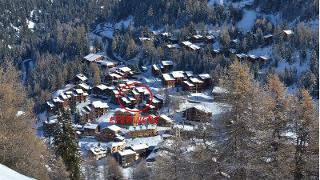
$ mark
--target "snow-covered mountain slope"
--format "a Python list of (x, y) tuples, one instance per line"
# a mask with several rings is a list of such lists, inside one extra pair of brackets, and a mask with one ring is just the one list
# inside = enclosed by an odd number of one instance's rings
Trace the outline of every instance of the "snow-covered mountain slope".
[(35, 179), (25, 176), (5, 166), (1, 164), (0, 165), (0, 179), (3, 180), (35, 180)]

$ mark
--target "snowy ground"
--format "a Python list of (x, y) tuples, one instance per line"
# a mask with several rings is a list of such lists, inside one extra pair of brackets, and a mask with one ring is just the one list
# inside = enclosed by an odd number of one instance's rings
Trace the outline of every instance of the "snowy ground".
[(1, 164), (0, 165), (0, 179), (3, 180), (35, 180), (35, 179), (25, 176), (5, 166)]
[(130, 16), (125, 20), (122, 20), (119, 22), (115, 24), (112, 24), (108, 22), (104, 23), (99, 23), (94, 31), (96, 33), (97, 33), (102, 36), (110, 38), (113, 38), (114, 31), (117, 30), (122, 29), (120, 28), (125, 28), (125, 29), (129, 27), (129, 26), (134, 24), (133, 18), (134, 17)]
[(255, 21), (257, 17), (257, 13), (253, 10), (244, 10), (244, 14), (242, 19), (238, 22), (237, 27), (241, 30), (245, 32), (247, 32), (251, 31), (251, 30), (254, 25)]

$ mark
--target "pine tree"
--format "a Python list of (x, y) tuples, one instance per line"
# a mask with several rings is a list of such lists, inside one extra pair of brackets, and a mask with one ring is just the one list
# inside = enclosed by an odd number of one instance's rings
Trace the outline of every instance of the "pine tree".
[(70, 179), (75, 180), (81, 179), (80, 178), (80, 164), (81, 160), (76, 139), (75, 138), (75, 133), (71, 125), (70, 112), (63, 111), (60, 116), (59, 115), (58, 121), (61, 125), (61, 127), (56, 130), (54, 137), (54, 144), (55, 150), (57, 155), (61, 157), (66, 167), (70, 174)]
[(294, 165), (294, 169), (293, 171), (295, 180), (296, 179), (301, 179), (305, 177), (306, 177), (306, 172), (309, 169), (305, 169), (306, 161), (308, 159), (307, 155), (308, 155), (307, 151), (308, 149), (310, 137), (310, 133), (312, 128), (313, 123), (317, 117), (316, 116), (312, 98), (307, 90), (302, 89), (301, 91), (301, 95), (300, 102), (298, 106), (298, 117), (296, 118), (295, 125), (296, 138), (295, 139), (295, 148)]
[(218, 160), (221, 162), (223, 167), (227, 169), (224, 170), (231, 172), (231, 177), (238, 179), (244, 179), (248, 178), (249, 174), (249, 170), (253, 145), (252, 140), (254, 137), (254, 130), (252, 116), (250, 113), (254, 107), (251, 103), (252, 98), (254, 97), (252, 93), (254, 88), (252, 77), (249, 71), (249, 68), (238, 61), (236, 61), (230, 65), (229, 70), (227, 75), (224, 79), (222, 83), (225, 88), (230, 92), (229, 95), (228, 102), (232, 107), (230, 114), (230, 119), (225, 119), (226, 129), (225, 135), (226, 137), (225, 141), (220, 145), (220, 156)]

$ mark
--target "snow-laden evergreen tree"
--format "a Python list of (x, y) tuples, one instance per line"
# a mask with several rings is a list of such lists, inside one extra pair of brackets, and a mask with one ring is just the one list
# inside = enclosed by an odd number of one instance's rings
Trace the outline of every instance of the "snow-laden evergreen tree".
[(70, 179), (72, 180), (76, 180), (80, 179), (80, 167), (81, 159), (80, 154), (78, 148), (78, 144), (76, 139), (76, 135), (74, 129), (72, 128), (71, 121), (70, 116), (71, 118), (70, 111), (66, 110), (67, 111), (62, 111), (59, 117), (58, 118), (58, 123), (62, 126), (56, 130), (54, 137), (54, 142), (53, 142), (55, 150), (57, 155), (61, 157), (66, 167), (70, 174)]

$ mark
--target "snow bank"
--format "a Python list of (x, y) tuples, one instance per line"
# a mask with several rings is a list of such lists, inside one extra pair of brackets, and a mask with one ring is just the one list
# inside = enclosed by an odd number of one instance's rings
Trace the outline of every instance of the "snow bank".
[(244, 14), (242, 19), (238, 22), (237, 26), (241, 31), (248, 32), (251, 30), (254, 25), (255, 21), (257, 17), (257, 13), (253, 10), (244, 10)]
[(0, 179), (3, 180), (35, 180), (35, 179), (25, 176), (5, 166), (1, 164), (0, 165)]

